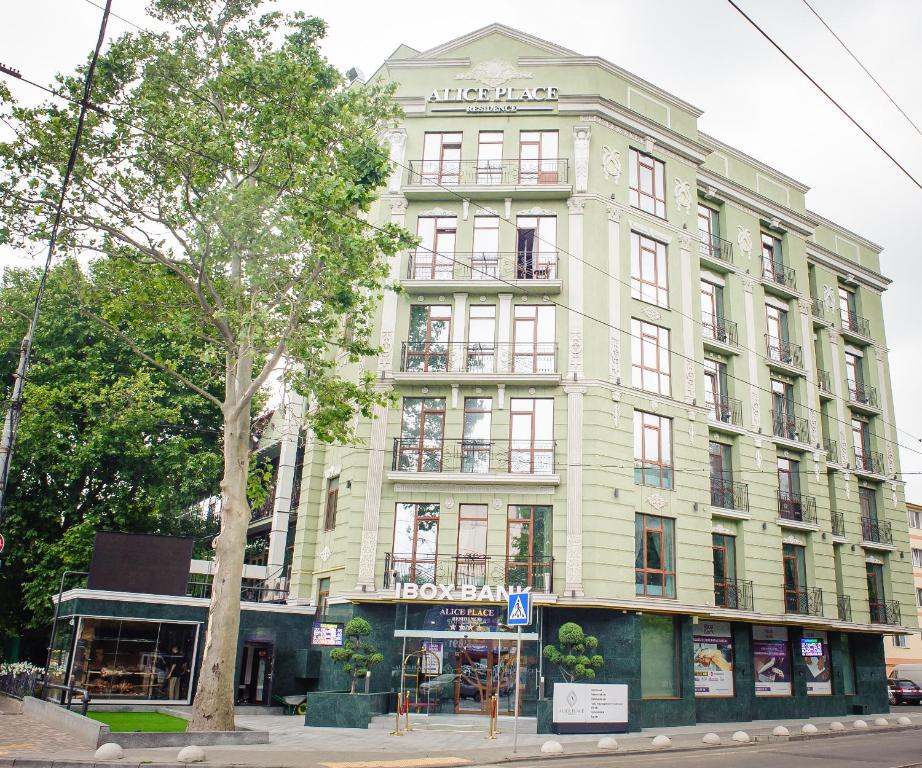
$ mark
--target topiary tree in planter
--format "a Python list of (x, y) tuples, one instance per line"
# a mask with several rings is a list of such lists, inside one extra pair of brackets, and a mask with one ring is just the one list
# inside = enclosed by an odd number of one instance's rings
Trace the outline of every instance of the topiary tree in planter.
[(546, 659), (551, 663), (556, 665), (567, 682), (572, 683), (582, 679), (592, 679), (595, 675), (595, 671), (603, 665), (604, 661), (602, 655), (590, 653), (598, 647), (598, 641), (596, 637), (585, 634), (581, 626), (573, 622), (567, 622), (561, 626), (558, 633), (559, 647), (554, 645), (546, 645), (543, 652)]
[(371, 668), (382, 661), (384, 657), (373, 645), (365, 639), (371, 634), (372, 630), (371, 624), (363, 618), (357, 617), (350, 620), (344, 628), (345, 641), (343, 647), (332, 650), (330, 656), (332, 661), (341, 665), (343, 671), (351, 676), (351, 686), (350, 693), (355, 694), (358, 679), (365, 677)]

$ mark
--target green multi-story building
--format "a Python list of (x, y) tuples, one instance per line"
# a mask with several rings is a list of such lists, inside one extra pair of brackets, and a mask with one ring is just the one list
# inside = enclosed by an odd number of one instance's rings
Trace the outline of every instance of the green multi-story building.
[[(886, 710), (883, 638), (917, 624), (881, 302), (880, 246), (806, 209), (805, 185), (698, 130), (699, 109), (602, 59), (579, 54), (507, 27), (492, 25), (425, 52), (401, 45), (370, 80), (393, 83), (406, 118), (383, 133), (395, 166), (370, 216), (372, 223), (394, 222), (418, 234), (420, 247), (393, 258), (390, 277), (400, 289), (384, 296), (375, 333), (382, 354), (366, 364), (391, 402), (357, 424), (360, 446), (328, 446), (297, 430), (301, 403), (290, 402), (281, 430), (276, 500), (252, 524), (270, 531), (266, 574), (290, 567), (289, 601), (333, 625), (358, 615), (370, 619), (386, 661), (372, 672), (371, 691), (409, 690), (413, 709), (425, 712), (485, 712), (494, 693), (501, 712), (514, 710), (516, 637), (506, 625), (504, 593), (528, 588), (536, 606), (535, 624), (522, 635), (521, 710), (549, 728), (552, 684), (562, 678), (541, 651), (568, 621), (597, 636), (604, 659), (595, 681), (628, 684), (629, 727)], [(345, 681), (326, 655), (302, 676), (317, 690), (339, 689)]]

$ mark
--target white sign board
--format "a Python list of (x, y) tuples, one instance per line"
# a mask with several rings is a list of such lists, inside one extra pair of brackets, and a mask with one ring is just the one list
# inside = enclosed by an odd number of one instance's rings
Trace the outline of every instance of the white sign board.
[(620, 731), (626, 730), (628, 722), (628, 684), (596, 684), (562, 683), (554, 683), (553, 700), (553, 721), (560, 733)]

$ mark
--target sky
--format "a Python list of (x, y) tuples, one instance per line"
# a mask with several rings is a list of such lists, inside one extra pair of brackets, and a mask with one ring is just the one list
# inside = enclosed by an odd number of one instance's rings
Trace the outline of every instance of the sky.
[[(323, 52), (342, 71), (356, 66), (369, 77), (400, 43), (423, 50), (493, 22), (503, 23), (587, 55), (599, 55), (701, 108), (700, 129), (810, 186), (808, 208), (883, 246), (882, 272), (894, 281), (883, 298), (902, 469), (907, 476), (907, 500), (922, 503), (922, 440), (922, 350), (918, 304), (922, 290), (919, 261), (922, 190), (913, 184), (724, 0), (531, 0), (524, 2), (467, 0), (461, 5), (408, 0), (398, 2), (281, 0), (268, 6), (320, 16), (329, 24)], [(922, 180), (922, 136), (900, 115), (809, 10), (803, 0), (738, 0), (738, 4), (917, 178)], [(922, 26), (922, 3), (912, 0), (809, 0), (915, 123), (922, 126), (922, 50), (918, 43)], [(68, 71), (85, 59), (96, 39), (101, 12), (86, 0), (31, 0), (6, 6), (0, 32), (0, 61), (39, 82), (49, 82), (56, 72)], [(113, 0), (113, 12), (143, 26), (157, 26), (146, 14), (147, 0)], [(36, 263), (26, 255), (0, 251), (0, 265)], [(24, 84), (12, 83), (13, 94), (24, 101), (35, 101), (38, 93)], [(115, 17), (109, 23), (110, 36), (131, 30)]]

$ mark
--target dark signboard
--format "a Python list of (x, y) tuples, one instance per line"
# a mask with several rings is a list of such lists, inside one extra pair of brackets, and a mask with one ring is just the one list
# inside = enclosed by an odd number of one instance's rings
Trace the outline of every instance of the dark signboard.
[(179, 537), (109, 532), (97, 532), (89, 571), (88, 584), (89, 589), (181, 596), (186, 594), (194, 540), (190, 537)]
[(450, 631), (462, 633), (477, 632), (497, 632), (498, 619), (501, 610), (500, 606), (479, 605), (443, 604), (432, 606), (427, 610), (424, 622), (424, 628), (440, 631)]

